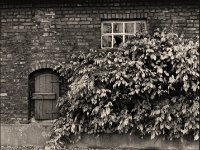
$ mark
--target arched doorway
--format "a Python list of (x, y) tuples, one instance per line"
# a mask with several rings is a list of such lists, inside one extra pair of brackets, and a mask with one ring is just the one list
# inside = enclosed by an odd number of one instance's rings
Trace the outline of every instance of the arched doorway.
[(57, 101), (57, 100), (60, 95), (61, 80), (58, 74), (51, 69), (39, 69), (30, 74), (29, 79), (29, 86), (30, 112), (29, 118), (33, 118), (36, 120), (52, 120), (58, 118), (59, 114), (58, 112), (58, 108), (56, 107)]

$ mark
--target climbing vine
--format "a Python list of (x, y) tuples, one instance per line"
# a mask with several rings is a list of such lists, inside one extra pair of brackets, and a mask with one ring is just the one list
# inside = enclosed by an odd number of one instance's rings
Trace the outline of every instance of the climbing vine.
[(58, 147), (63, 146), (68, 142), (74, 142), (81, 138), (81, 133), (95, 134), (104, 133), (114, 133), (114, 132), (131, 134), (136, 133), (142, 136), (148, 136), (152, 139), (163, 134), (167, 139), (171, 140), (175, 138), (181, 138), (185, 136), (189, 136), (195, 140), (199, 140), (199, 98), (198, 94), (199, 90), (199, 42), (198, 37), (195, 39), (187, 39), (174, 33), (160, 32), (158, 29), (153, 36), (136, 34), (134, 37), (116, 49), (110, 49), (90, 50), (90, 52), (72, 56), (71, 66), (65, 67), (63, 64), (54, 68), (67, 78), (69, 83), (69, 89), (66, 94), (59, 98), (58, 106), (60, 110), (61, 117), (54, 123), (54, 128), (52, 134), (52, 138), (49, 144)]

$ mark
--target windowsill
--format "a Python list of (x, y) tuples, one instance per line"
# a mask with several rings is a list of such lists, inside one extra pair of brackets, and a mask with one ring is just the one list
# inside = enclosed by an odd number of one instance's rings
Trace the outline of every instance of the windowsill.
[(31, 118), (29, 122), (29, 123), (34, 124), (47, 125), (52, 125), (55, 121), (57, 119), (51, 120), (36, 120), (33, 118)]

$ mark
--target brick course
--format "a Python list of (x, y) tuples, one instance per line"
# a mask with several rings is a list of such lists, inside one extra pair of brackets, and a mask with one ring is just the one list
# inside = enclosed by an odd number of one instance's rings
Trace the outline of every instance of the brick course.
[(69, 62), (71, 53), (77, 53), (80, 51), (85, 51), (91, 48), (100, 48), (101, 42), (101, 20), (117, 20), (123, 19), (127, 20), (146, 19), (147, 23), (148, 31), (151, 35), (156, 28), (173, 27), (174, 31), (178, 32), (179, 34), (184, 33), (186, 37), (194, 37), (199, 34), (199, 9), (195, 2), (194, 3), (184, 4), (184, 2), (171, 3), (145, 2), (142, 1), (133, 3), (133, 2), (127, 0), (122, 2), (114, 2), (104, 1), (104, 3), (95, 1), (90, 1), (87, 3), (71, 3), (59, 5), (57, 4), (51, 4), (47, 5), (43, 4), (36, 4), (33, 6), (29, 4), (9, 5), (1, 5), (1, 38), (0, 42), (1, 46), (1, 57), (0, 61), (1, 65), (1, 94), (1, 122), (6, 123), (14, 123), (18, 122), (23, 123), (28, 123), (28, 106), (29, 102), (28, 93), (28, 77), (31, 72), (41, 68), (54, 68), (56, 65), (65, 61)]

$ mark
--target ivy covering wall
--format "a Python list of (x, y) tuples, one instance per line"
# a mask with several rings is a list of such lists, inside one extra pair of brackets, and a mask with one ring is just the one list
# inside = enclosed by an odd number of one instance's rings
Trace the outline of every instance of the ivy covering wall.
[(176, 138), (180, 139), (186, 136), (191, 139), (195, 140), (199, 140), (199, 98), (198, 94), (199, 90), (199, 41), (198, 37), (193, 39), (185, 39), (183, 35), (178, 36), (177, 34), (156, 30), (153, 36), (136, 34), (134, 38), (123, 44), (118, 49), (110, 49), (90, 50), (90, 53), (85, 54), (73, 55), (70, 68), (63, 65), (58, 65), (55, 69), (67, 78), (69, 83), (69, 89), (63, 97), (60, 97), (58, 105), (60, 109), (61, 117), (55, 122), (51, 140), (48, 144), (56, 147), (65, 145), (68, 142), (74, 142), (81, 138), (81, 133), (95, 134), (104, 133), (116, 133), (138, 134), (141, 136), (150, 136), (151, 139), (164, 135), (168, 141)]

